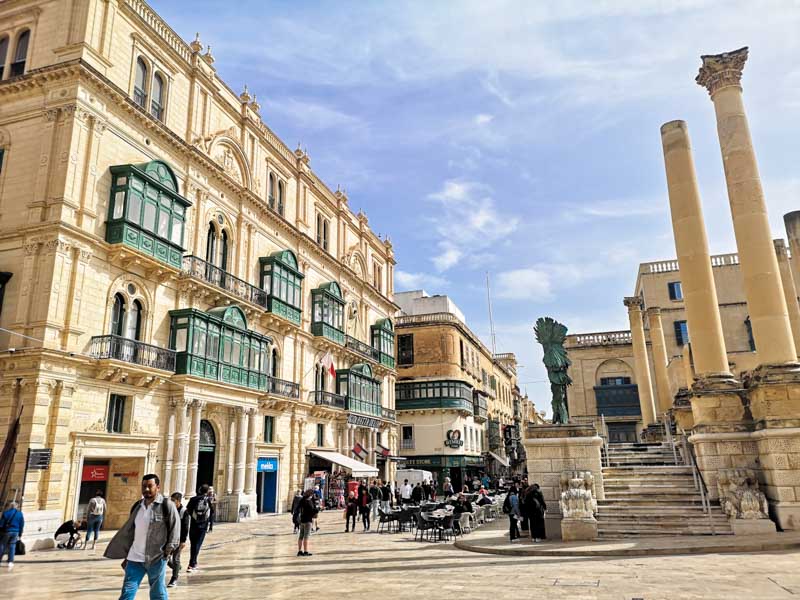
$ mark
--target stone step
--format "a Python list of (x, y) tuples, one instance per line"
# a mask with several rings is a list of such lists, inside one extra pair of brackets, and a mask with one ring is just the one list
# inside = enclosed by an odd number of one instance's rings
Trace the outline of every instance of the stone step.
[(613, 486), (672, 486), (683, 487), (688, 486), (694, 489), (694, 480), (690, 477), (681, 475), (665, 477), (666, 476), (634, 477), (604, 477), (604, 487)]
[[(702, 505), (690, 505), (682, 507), (673, 505), (657, 506), (632, 506), (613, 503), (608, 505), (601, 501), (598, 505), (599, 514), (606, 515), (627, 515), (647, 517), (655, 517), (663, 515), (668, 516), (678, 516), (683, 515), (688, 516), (707, 515), (703, 511)], [(717, 507), (712, 507), (712, 514), (725, 514)]]
[(606, 496), (610, 498), (615, 498), (617, 494), (630, 492), (638, 494), (651, 495), (667, 494), (672, 495), (678, 494), (687, 495), (693, 495), (699, 492), (691, 485), (683, 486), (633, 485), (624, 485), (605, 485), (604, 487)]
[(634, 499), (622, 498), (609, 498), (598, 502), (598, 507), (613, 505), (617, 506), (646, 507), (661, 506), (670, 507), (693, 506), (702, 506), (702, 501), (699, 496), (696, 498), (686, 496), (682, 496), (674, 499), (670, 498), (662, 498), (654, 496)]
[(630, 501), (635, 501), (640, 498), (650, 500), (662, 500), (666, 501), (671, 500), (691, 500), (696, 494), (698, 502), (702, 497), (693, 490), (682, 491), (676, 490), (668, 490), (650, 489), (646, 488), (643, 490), (606, 490), (605, 495), (605, 500)]
[(716, 535), (733, 535), (733, 531), (718, 531), (715, 529), (713, 533), (710, 529), (706, 530), (674, 530), (659, 532), (641, 532), (610, 530), (602, 530), (598, 529), (598, 537), (603, 540), (614, 539), (623, 539), (655, 537), (692, 536), (705, 535), (709, 536)]
[(689, 516), (676, 514), (668, 515), (629, 515), (615, 514), (611, 515), (601, 512), (597, 516), (599, 522), (604, 525), (613, 524), (622, 524), (647, 527), (650, 526), (668, 526), (688, 524), (705, 524), (712, 522), (716, 525), (719, 523), (728, 524), (728, 519), (724, 514), (708, 515), (701, 513)]
[(678, 465), (662, 465), (642, 466), (628, 465), (626, 466), (616, 466), (602, 467), (603, 474), (616, 475), (616, 474), (625, 475), (648, 475), (671, 474), (692, 474), (692, 469), (690, 466)]

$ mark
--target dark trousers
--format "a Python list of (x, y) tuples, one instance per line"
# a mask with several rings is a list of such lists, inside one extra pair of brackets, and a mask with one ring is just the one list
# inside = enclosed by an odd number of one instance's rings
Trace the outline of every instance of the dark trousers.
[(349, 531), (351, 528), (351, 520), (352, 522), (352, 529), (355, 530), (356, 524), (356, 514), (354, 513), (352, 514), (347, 514), (346, 519), (346, 531)]
[(189, 567), (194, 568), (197, 564), (197, 559), (206, 534), (206, 525), (198, 527), (193, 520), (189, 527), (190, 549), (190, 556)]
[(369, 506), (365, 507), (361, 507), (361, 512), (362, 522), (365, 530), (369, 529), (370, 525), (370, 513)]
[(178, 580), (181, 567), (181, 561), (180, 561), (182, 550), (176, 549), (171, 556), (172, 568), (172, 572), (171, 581), (176, 581)]
[(509, 526), (510, 540), (512, 540), (520, 538), (520, 533), (518, 527), (518, 521), (516, 515), (509, 515)]
[(212, 505), (209, 517), (207, 531), (213, 531), (213, 525), (215, 521), (216, 511), (213, 504)]
[(529, 527), (529, 519), (527, 515), (523, 514), (522, 517), (521, 523), (521, 527), (520, 527), (522, 531), (528, 531)]

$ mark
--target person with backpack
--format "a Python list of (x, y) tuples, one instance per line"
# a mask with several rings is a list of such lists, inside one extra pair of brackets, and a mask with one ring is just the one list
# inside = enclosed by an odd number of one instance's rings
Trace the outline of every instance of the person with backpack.
[(117, 532), (107, 546), (103, 556), (107, 558), (123, 558), (122, 566), (125, 573), (120, 600), (134, 600), (144, 575), (147, 573), (151, 598), (167, 599), (167, 591), (164, 583), (167, 560), (179, 545), (180, 527), (178, 512), (173, 502), (166, 500), (160, 492), (160, 480), (156, 474), (146, 474), (141, 482), (142, 498), (132, 506), (128, 520)]
[(24, 528), (24, 514), (18, 509), (18, 505), (15, 501), (11, 501), (7, 510), (0, 516), (0, 562), (7, 551), (8, 555), (8, 570), (13, 570), (17, 543), (22, 535)]
[(207, 530), (209, 533), (213, 531), (213, 526), (216, 520), (217, 494), (216, 496), (213, 486), (208, 485), (209, 488), (207, 494), (208, 499), (210, 508), (210, 514), (208, 522), (208, 526)]
[(180, 492), (176, 492), (171, 495), (171, 499), (175, 505), (178, 512), (180, 523), (180, 530), (179, 545), (173, 552), (169, 561), (172, 569), (172, 575), (167, 587), (173, 587), (177, 586), (181, 566), (180, 561), (180, 556), (187, 540), (190, 523), (190, 516), (186, 508), (182, 504), (182, 500), (183, 496)]
[(204, 484), (199, 487), (198, 494), (191, 498), (187, 506), (187, 511), (190, 516), (189, 536), (190, 544), (190, 558), (187, 570), (190, 573), (199, 570), (197, 563), (198, 556), (206, 534), (211, 513), (211, 504), (208, 495), (209, 486)]
[(311, 535), (312, 524), (319, 511), (314, 500), (314, 490), (308, 488), (304, 493), (298, 507), (300, 527), (298, 537), (298, 549), (297, 556), (309, 556), (313, 555), (308, 551), (308, 541)]
[[(83, 548), (86, 549), (90, 540), (92, 540), (92, 550), (94, 549), (99, 538), (99, 533), (104, 517), (106, 507), (106, 503), (104, 499), (102, 490), (97, 490), (95, 496), (88, 503), (86, 512), (87, 528), (87, 533), (85, 543)], [(94, 533), (94, 539), (91, 538)]]
[(504, 514), (508, 515), (509, 519), (509, 530), (510, 542), (516, 542), (520, 537), (518, 522), (521, 517), (516, 487), (512, 486), (507, 495), (502, 508)]

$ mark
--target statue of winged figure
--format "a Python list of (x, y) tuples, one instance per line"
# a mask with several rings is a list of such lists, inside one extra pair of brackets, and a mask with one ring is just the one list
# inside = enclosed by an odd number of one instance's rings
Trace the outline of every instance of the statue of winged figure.
[(572, 364), (563, 345), (568, 331), (567, 327), (549, 317), (542, 317), (537, 320), (534, 329), (536, 340), (542, 345), (544, 353), (543, 361), (547, 369), (548, 377), (551, 385), (553, 417), (552, 422), (556, 424), (566, 424), (569, 418), (567, 404), (567, 387), (573, 383), (567, 373), (567, 368)]

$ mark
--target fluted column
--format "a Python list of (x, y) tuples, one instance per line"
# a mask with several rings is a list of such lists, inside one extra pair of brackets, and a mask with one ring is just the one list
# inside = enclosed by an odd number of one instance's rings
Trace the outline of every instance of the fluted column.
[(642, 311), (643, 301), (638, 297), (626, 297), (623, 302), (628, 309), (632, 338), (634, 361), (641, 412), (644, 426), (654, 423), (656, 413), (653, 396), (652, 385), (643, 324)]
[(774, 240), (775, 251), (778, 262), (782, 286), (786, 303), (792, 333), (796, 348), (800, 347), (800, 306), (797, 298), (795, 281), (793, 275), (787, 248), (782, 238)]
[(747, 303), (760, 364), (779, 364), (797, 361), (797, 355), (773, 245), (765, 201), (742, 98), (741, 78), (748, 51), (746, 47), (732, 52), (702, 57), (703, 63), (696, 81), (708, 90), (714, 106), (730, 205)]
[(343, 450), (344, 444), (343, 440), (344, 436), (344, 428), (340, 423), (337, 427), (337, 452), (344, 454)]
[(164, 457), (163, 480), (162, 488), (165, 494), (169, 494), (173, 492), (174, 477), (173, 472), (175, 447), (176, 413), (177, 401), (172, 397), (168, 402), (167, 432)]
[(243, 407), (236, 407), (237, 417), (237, 437), (236, 452), (235, 473), (233, 494), (240, 494), (244, 492), (245, 476), (245, 469), (247, 445), (248, 421), (248, 415), (246, 411)]
[[(784, 221), (789, 247), (791, 254), (791, 261), (796, 295), (800, 296), (800, 266), (800, 211), (793, 211), (784, 215)], [(798, 344), (797, 338), (794, 343)]]
[(257, 409), (252, 408), (248, 410), (248, 438), (245, 486), (245, 493), (250, 494), (254, 493), (256, 482), (256, 438), (257, 440), (256, 423)]
[(197, 476), (199, 453), (200, 423), (201, 417), (201, 413), (204, 403), (199, 400), (194, 400), (192, 404), (191, 435), (190, 440), (188, 470), (188, 476), (187, 495), (192, 496), (196, 494), (197, 488)]
[(659, 414), (666, 412), (672, 408), (673, 399), (671, 394), (667, 367), (669, 359), (667, 353), (661, 317), (661, 313), (660, 308), (656, 307), (647, 308), (647, 314), (650, 332), (650, 338), (651, 342), (658, 399), (656, 404)]
[(235, 477), (235, 462), (236, 442), (237, 438), (236, 431), (236, 414), (235, 410), (230, 410), (228, 417), (229, 428), (228, 431), (228, 442), (226, 450), (227, 456), (226, 491), (228, 495), (233, 492)]
[(176, 403), (177, 430), (176, 435), (177, 443), (175, 448), (174, 471), (174, 487), (173, 491), (178, 491), (185, 495), (187, 487), (186, 485), (187, 467), (189, 452), (189, 421), (187, 412), (190, 401), (184, 398), (179, 398)]
[(661, 133), (674, 237), (696, 374), (701, 377), (718, 374), (730, 375), (719, 310), (717, 295), (712, 269), (707, 236), (687, 126), (684, 121), (671, 121), (661, 126)]

